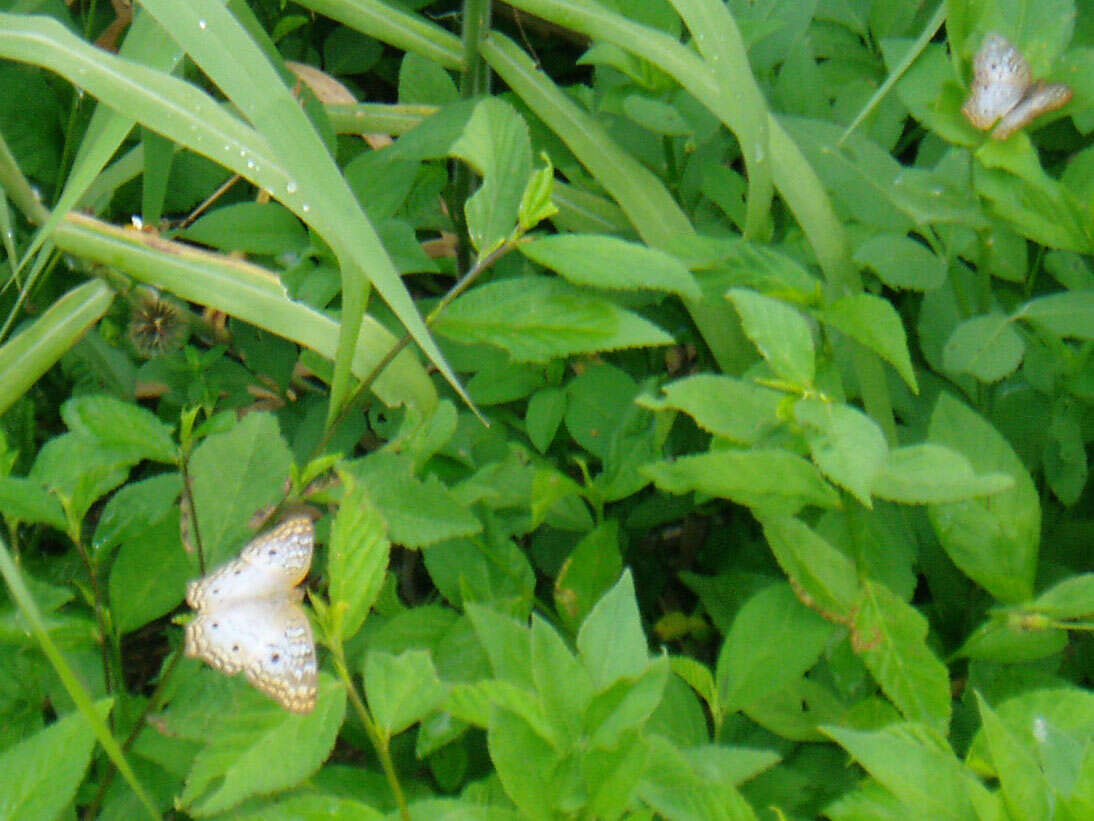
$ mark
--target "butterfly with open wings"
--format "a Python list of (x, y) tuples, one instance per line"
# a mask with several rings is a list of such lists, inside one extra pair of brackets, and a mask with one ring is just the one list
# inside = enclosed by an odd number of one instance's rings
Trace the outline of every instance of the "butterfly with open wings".
[(961, 110), (977, 129), (986, 130), (995, 126), (990, 135), (995, 139), (1003, 140), (1042, 114), (1058, 109), (1072, 98), (1072, 89), (1064, 84), (1052, 84), (1033, 80), (1029, 63), (1003, 35), (992, 33), (986, 36), (973, 61), (974, 77), (970, 96)]
[(310, 518), (295, 515), (247, 544), (238, 556), (187, 587), (187, 602), (196, 612), (196, 616), (185, 628), (185, 653), (201, 659), (228, 676), (243, 671), (248, 681), (292, 712), (307, 713), (315, 709), (318, 683), (318, 670), (314, 640), (308, 617), (299, 603), (304, 593), (296, 587), (309, 572), (314, 546), (314, 530)]

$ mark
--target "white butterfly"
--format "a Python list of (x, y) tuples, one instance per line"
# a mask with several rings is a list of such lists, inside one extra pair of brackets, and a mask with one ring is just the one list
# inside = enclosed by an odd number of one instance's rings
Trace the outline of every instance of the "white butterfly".
[(971, 94), (961, 109), (976, 129), (987, 130), (1000, 121), (990, 135), (995, 139), (1002, 141), (1041, 114), (1060, 108), (1071, 99), (1072, 89), (1064, 84), (1047, 84), (1039, 80), (1033, 81), (1029, 64), (1011, 43), (1001, 35), (993, 33), (986, 36), (973, 61), (974, 77)]
[(309, 713), (316, 704), (318, 673), (313, 634), (306, 614), (298, 603), (304, 595), (296, 586), (308, 574), (314, 546), (314, 531), (310, 518), (299, 516), (287, 519), (273, 529), (249, 542), (238, 557), (188, 586), (187, 602), (198, 614), (185, 628), (185, 651), (188, 656), (200, 658), (229, 676), (243, 671), (249, 682), (293, 712)]

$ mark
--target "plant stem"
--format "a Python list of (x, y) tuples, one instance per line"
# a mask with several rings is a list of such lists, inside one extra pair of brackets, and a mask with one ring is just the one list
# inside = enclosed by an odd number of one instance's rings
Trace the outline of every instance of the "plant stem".
[(390, 753), (387, 741), (382, 735), (372, 719), (367, 707), (355, 687), (346, 665), (342, 649), (340, 645), (331, 647), (332, 653), (337, 671), (346, 689), (348, 696), (372, 743), (380, 762), (402, 819), (410, 821), (409, 810)]

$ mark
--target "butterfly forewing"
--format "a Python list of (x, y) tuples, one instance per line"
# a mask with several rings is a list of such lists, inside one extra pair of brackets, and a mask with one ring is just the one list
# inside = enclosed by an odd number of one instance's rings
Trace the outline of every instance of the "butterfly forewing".
[(243, 548), (239, 557), (219, 567), (200, 580), (191, 583), (188, 588), (187, 601), (192, 608), (199, 609), (213, 604), (289, 592), (305, 577), (310, 566), (314, 543), (314, 532), (311, 520), (305, 517), (294, 517), (283, 522), (269, 532), (254, 539)]
[(186, 600), (198, 613), (186, 627), (186, 655), (202, 659), (228, 676), (243, 671), (249, 682), (293, 712), (310, 712), (315, 706), (318, 676), (314, 639), (306, 613), (298, 604), (304, 593), (295, 587), (309, 571), (314, 545), (314, 531), (310, 518), (292, 517), (246, 545), (237, 559), (230, 561), (189, 586)]

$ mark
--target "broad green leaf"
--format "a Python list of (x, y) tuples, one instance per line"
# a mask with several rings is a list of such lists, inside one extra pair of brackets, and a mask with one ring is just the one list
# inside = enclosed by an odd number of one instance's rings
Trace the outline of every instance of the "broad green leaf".
[(727, 375), (697, 374), (663, 385), (664, 398), (638, 397), (638, 403), (652, 410), (676, 409), (688, 413), (703, 430), (742, 445), (755, 444), (781, 424), (778, 412), (784, 393)]
[(843, 747), (883, 786), (897, 797), (904, 813), (911, 813), (913, 817), (937, 819), (941, 821), (979, 821), (969, 791), (985, 790), (961, 764), (939, 735), (917, 723), (890, 725), (880, 730), (862, 731), (841, 727), (825, 727), (824, 731)]
[(477, 517), (458, 501), (436, 475), (430, 475), (423, 480), (413, 476), (413, 460), (409, 455), (380, 450), (364, 458), (348, 463), (347, 467), (367, 489), (368, 495), (387, 524), (389, 537), (393, 542), (412, 548), (422, 548), (448, 539), (475, 534), (483, 528)]
[(1053, 795), (1042, 773), (1034, 750), (1029, 748), (1008, 729), (979, 693), (976, 693), (982, 724), (982, 730), (1006, 804), (1012, 816), (1017, 818), (1023, 816), (1049, 818), (1053, 816)]
[(678, 458), (670, 462), (659, 462), (646, 465), (640, 469), (660, 488), (673, 493), (699, 492), (731, 500), (740, 504), (772, 512), (794, 513), (803, 506), (838, 507), (840, 497), (810, 462), (784, 450), (768, 449), (749, 451), (725, 450)]
[(522, 253), (537, 263), (555, 271), (576, 285), (612, 290), (650, 289), (674, 293), (684, 298), (699, 299), (702, 295), (695, 279), (683, 264), (665, 252), (610, 236), (571, 234), (558, 234), (538, 238), (535, 242), (523, 243), (519, 247)]
[(179, 524), (177, 510), (168, 516), (124, 542), (111, 566), (108, 587), (114, 624), (118, 632), (125, 633), (136, 629), (176, 608), (183, 600), (186, 590), (186, 583), (199, 575), (196, 560), (184, 551), (179, 540)]
[(997, 382), (1015, 371), (1021, 363), (1025, 350), (1023, 339), (1014, 329), (1011, 319), (1002, 314), (990, 314), (971, 318), (962, 323), (953, 331), (943, 350), (944, 366), (948, 371), (971, 374), (982, 382)]
[(627, 734), (641, 728), (662, 702), (670, 673), (670, 668), (667, 657), (663, 655), (651, 660), (646, 670), (636, 677), (629, 676), (621, 677), (594, 696), (584, 716), (583, 736), (588, 739), (588, 746), (610, 749), (617, 746)]
[(870, 495), (875, 479), (884, 469), (889, 451), (884, 435), (875, 422), (859, 410), (848, 405), (805, 398), (794, 404), (794, 417), (803, 428), (813, 461), (830, 481), (845, 488), (868, 508), (872, 506)]
[(977, 193), (986, 200), (991, 211), (1024, 237), (1051, 248), (1089, 254), (1094, 247), (1094, 243), (1082, 224), (1082, 207), (1058, 181), (1049, 177), (1042, 170), (1036, 179), (1023, 177), (1000, 168), (988, 168), (976, 163), (974, 167), (974, 185)]
[(478, 103), (463, 133), (450, 148), (450, 152), (469, 163), (483, 177), (481, 186), (467, 201), (465, 207), (469, 236), (480, 255), (485, 255), (502, 243), (516, 229), (518, 211), (523, 193), (532, 171), (531, 148), (527, 125), (511, 105), (498, 98), (491, 97)]
[(858, 247), (854, 256), (856, 262), (874, 271), (881, 280), (891, 288), (927, 291), (939, 287), (945, 279), (947, 271), (946, 262), (938, 257), (926, 246), (905, 235), (881, 232), (873, 235)]
[(298, 253), (308, 244), (307, 231), (292, 213), (276, 202), (245, 202), (220, 207), (205, 215), (181, 232), (179, 236), (200, 244), (226, 251), (241, 251), (254, 254), (271, 255)]
[(609, 459), (612, 438), (619, 433), (624, 419), (629, 412), (639, 387), (632, 376), (619, 367), (606, 363), (594, 363), (569, 383), (566, 388), (567, 399), (564, 419), (568, 432), (579, 445), (605, 462)]
[[(546, 721), (556, 730), (556, 736), (572, 744), (580, 738), (583, 719), (593, 697), (593, 684), (592, 679), (558, 633), (542, 619), (533, 616), (531, 633), (531, 660), (533, 676)], [(565, 686), (558, 685), (565, 681)]]
[(811, 329), (804, 316), (796, 309), (780, 301), (748, 290), (735, 288), (730, 290), (727, 295), (738, 311), (745, 332), (778, 377), (799, 388), (807, 388), (812, 386), (815, 371), (814, 346)]
[(1023, 305), (1015, 314), (1015, 318), (1030, 320), (1039, 326), (1058, 336), (1087, 340), (1094, 339), (1094, 290), (1083, 290), (1057, 293), (1033, 299)]
[(1003, 472), (977, 474), (972, 464), (958, 450), (928, 442), (894, 449), (890, 452), (885, 470), (874, 480), (873, 493), (882, 498), (907, 504), (935, 504), (960, 501), (999, 493), (1014, 488), (1014, 479)]
[(862, 293), (844, 297), (825, 307), (819, 316), (822, 321), (871, 350), (894, 367), (903, 380), (914, 392), (918, 392), (918, 387), (908, 350), (907, 341), (903, 324), (893, 305), (885, 299), (869, 294)]
[(355, 635), (367, 617), (379, 593), (387, 566), (390, 549), (385, 522), (372, 501), (365, 486), (361, 485), (350, 473), (342, 472), (340, 477), (344, 491), (332, 529), (328, 554), (329, 600), (333, 608), (345, 608), (340, 617), (342, 639), (348, 639)]
[(1068, 578), (1045, 591), (1025, 607), (1058, 619), (1072, 619), (1089, 617), (1094, 614), (1094, 573), (1086, 573)]
[[(111, 497), (104, 506), (97, 522), (92, 544), (93, 553), (101, 560), (112, 548), (125, 541), (131, 541), (147, 528), (164, 520), (177, 507), (181, 486), (181, 475), (173, 472), (158, 475), (141, 481), (128, 483)], [(0, 490), (4, 481), (0, 480)]]
[[(39, 821), (43, 819), (61, 817), (74, 798), (90, 761), (96, 736), (80, 712), (75, 711), (59, 719), (44, 729), (5, 750), (0, 757), (0, 817), (14, 821)], [(112, 700), (102, 700), (95, 704), (96, 710), (105, 716), (112, 704)]]
[(604, 299), (576, 289), (558, 280), (542, 277), (522, 277), (493, 282), (473, 289), (452, 303), (434, 324), (438, 332), (460, 342), (483, 342), (504, 349), (516, 362), (546, 362), (550, 359), (584, 353), (673, 344), (672, 337), (647, 320)]
[(968, 658), (1003, 664), (1019, 664), (1037, 661), (1063, 652), (1068, 643), (1068, 634), (1066, 630), (1043, 627), (1032, 627), (1027, 623), (1032, 617), (1028, 614), (1015, 614), (1005, 619), (992, 619), (974, 630), (952, 655), (957, 658)]
[(606, 818), (620, 817), (628, 807), (637, 784), (644, 775), (648, 758), (648, 749), (642, 734), (638, 732), (626, 734), (619, 744), (610, 749), (592, 749), (585, 751), (580, 764), (583, 780), (589, 796), (586, 806), (588, 811), (593, 817)]
[(854, 563), (804, 522), (790, 516), (769, 516), (762, 519), (764, 534), (778, 562), (793, 584), (812, 600), (812, 606), (829, 618), (844, 619), (850, 617), (859, 595), (858, 574)]
[(635, 597), (633, 579), (628, 569), (613, 587), (598, 601), (582, 624), (577, 637), (577, 646), (581, 659), (598, 689), (605, 688), (620, 678), (640, 676), (650, 665), (649, 653)]
[(526, 612), (532, 603), (536, 582), (535, 573), (525, 552), (509, 538), (497, 533), (489, 533), (476, 536), (450, 539), (423, 548), (423, 559), (430, 576), (439, 591), (453, 606), (461, 608), (467, 603), (476, 602), (496, 606), (510, 612)]
[(172, 464), (178, 459), (177, 447), (171, 437), (171, 428), (145, 408), (107, 396), (77, 396), (65, 402), (61, 409), (61, 414), (69, 429), (100, 442), (103, 447), (117, 452), (134, 462), (145, 459)]
[(962, 571), (1001, 601), (1014, 602), (1030, 598), (1037, 565), (1041, 523), (1041, 512), (1038, 494), (1026, 469), (1005, 438), (988, 422), (961, 403), (944, 393), (940, 396), (931, 419), (928, 437), (931, 442), (947, 446), (963, 454), (978, 473), (1001, 472), (1011, 475), (1014, 487), (984, 498), (950, 504), (932, 505), (928, 510), (932, 525), (945, 551)]
[(531, 665), (530, 633), (524, 626), (513, 619), (482, 606), (471, 603), (466, 609), (477, 638), (487, 653), (494, 676), (514, 683), (532, 692), (536, 688)]
[(835, 628), (801, 603), (788, 584), (781, 583), (768, 586), (748, 600), (739, 611), (720, 651), (717, 668), (718, 687), (724, 710), (731, 712), (745, 708), (758, 699), (779, 689), (800, 676), (815, 664)]
[(620, 551), (618, 522), (614, 519), (606, 521), (590, 532), (584, 535), (563, 563), (555, 579), (554, 595), (556, 607), (567, 628), (576, 630), (597, 601), (618, 579), (622, 570), (622, 559)]
[(932, 651), (926, 642), (928, 627), (926, 619), (916, 610), (883, 586), (864, 579), (858, 609), (853, 614), (852, 626), (856, 650), (885, 694), (907, 719), (920, 722), (940, 733), (946, 733), (951, 715), (950, 682), (947, 669)]
[[(560, 756), (550, 743), (521, 715), (504, 708), (495, 708), (487, 733), (487, 742), (491, 760), (496, 768), (498, 777), (509, 798), (517, 805), (523, 817), (532, 821), (548, 821), (555, 817), (554, 809), (560, 787), (552, 773)], [(535, 766), (529, 766), (529, 762), (535, 762)]]
[[(345, 714), (346, 694), (341, 684), (325, 674), (320, 674), (318, 702), (313, 712), (304, 715), (290, 713), (269, 698), (252, 691), (234, 705), (234, 709), (216, 716), (204, 716), (206, 723), (188, 722), (173, 725), (180, 734), (204, 745), (193, 761), (177, 805), (196, 817), (208, 817), (232, 808), (248, 798), (287, 789), (302, 782), (317, 770), (330, 754)], [(234, 679), (233, 684), (248, 686)]]
[(645, 776), (639, 786), (638, 793), (642, 800), (656, 811), (659, 817), (700, 821), (754, 821), (757, 817), (748, 803), (728, 780), (723, 778), (727, 773), (723, 770), (712, 777), (702, 761), (697, 761), (666, 739), (654, 736), (648, 739), (650, 755)]
[(232, 821), (327, 821), (334, 819), (349, 821), (354, 818), (360, 821), (383, 821), (385, 815), (379, 810), (361, 801), (349, 797), (317, 792), (303, 792), (259, 802), (250, 802), (231, 814)]
[(29, 475), (32, 481), (60, 497), (71, 515), (79, 522), (91, 506), (104, 495), (125, 481), (133, 461), (125, 454), (105, 448), (96, 440), (73, 433), (65, 433), (47, 441), (38, 452)]
[(549, 387), (538, 390), (529, 398), (525, 415), (525, 428), (529, 438), (538, 451), (545, 453), (551, 444), (564, 415), (566, 406), (566, 392), (558, 388)]
[(407, 651), (397, 656), (384, 652), (372, 650), (367, 653), (363, 667), (366, 697), (378, 727), (386, 739), (396, 735), (422, 719), (443, 701), (446, 690), (436, 674), (430, 654), (425, 651)]
[(292, 456), (280, 433), (276, 418), (270, 413), (256, 412), (247, 415), (229, 431), (209, 436), (195, 448), (190, 461), (194, 514), (197, 518), (207, 567), (216, 566), (253, 535), (246, 524), (260, 508), (279, 502), (284, 497), (284, 484), (289, 475)]
[(17, 519), (26, 523), (38, 523), (47, 524), (59, 530), (64, 530), (66, 524), (63, 510), (57, 498), (43, 489), (42, 484), (27, 478), (12, 476), (0, 476), (0, 513), (9, 520)]

